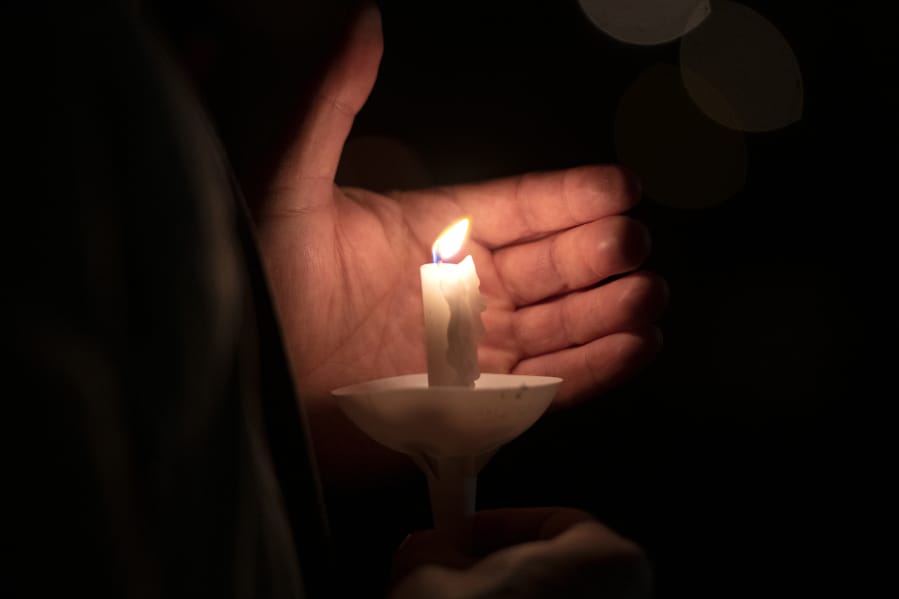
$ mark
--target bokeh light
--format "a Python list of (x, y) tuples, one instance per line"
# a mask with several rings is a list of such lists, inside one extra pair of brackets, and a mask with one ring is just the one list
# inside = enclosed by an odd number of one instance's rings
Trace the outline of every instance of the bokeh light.
[[(615, 143), (619, 161), (633, 170), (641, 180), (645, 195), (657, 202), (674, 207), (692, 209), (712, 206), (728, 199), (742, 187), (747, 175), (747, 151), (743, 133), (723, 127), (708, 119), (690, 99), (683, 87), (679, 69), (671, 65), (660, 64), (647, 69), (622, 96), (615, 118)], [(727, 105), (719, 96), (718, 103)]]
[[(711, 118), (724, 126), (745, 131), (760, 132), (778, 129), (798, 120), (802, 116), (803, 98), (802, 79), (798, 63), (790, 45), (776, 27), (756, 11), (735, 2), (724, 1), (713, 3), (711, 13), (701, 26), (682, 38), (680, 45), (680, 60), (684, 85), (694, 102)], [(719, 96), (723, 96), (727, 103), (721, 103)]]
[(623, 42), (641, 45), (657, 45), (675, 40), (699, 25), (709, 13), (709, 0), (578, 0), (582, 10), (595, 26), (613, 38)]

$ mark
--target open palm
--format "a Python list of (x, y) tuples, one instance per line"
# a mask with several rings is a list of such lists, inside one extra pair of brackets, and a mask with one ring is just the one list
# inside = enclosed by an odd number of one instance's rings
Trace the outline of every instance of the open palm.
[(531, 174), (483, 183), (384, 195), (335, 185), (334, 179), (341, 151), (354, 119), (374, 84), (382, 48), (379, 14), (370, 8), (355, 21), (344, 49), (330, 69), (258, 217), (260, 244), (285, 336), (295, 379), (310, 418), (318, 456), (326, 477), (348, 478), (367, 472), (379, 455), (340, 415), (328, 392), (349, 383), (426, 370), (419, 266), (430, 259), (430, 246), (444, 228), (465, 215), (472, 218), (471, 238), (461, 252), (473, 255), (487, 305), (483, 318), (486, 332), (478, 348), (481, 371), (553, 375), (565, 379), (556, 402), (561, 405), (602, 391), (638, 370), (656, 350), (660, 341), (652, 323), (665, 303), (665, 284), (656, 276), (636, 270), (649, 252), (648, 237), (642, 225), (623, 215), (638, 199), (633, 182), (617, 167), (582, 167), (559, 172)]

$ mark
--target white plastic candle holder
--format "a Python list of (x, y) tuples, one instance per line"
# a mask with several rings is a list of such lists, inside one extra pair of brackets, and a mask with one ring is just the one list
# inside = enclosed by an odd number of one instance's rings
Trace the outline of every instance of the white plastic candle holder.
[(416, 374), (385, 378), (340, 388), (332, 392), (344, 414), (371, 438), (389, 448), (409, 455), (427, 476), (434, 526), (455, 538), (459, 544), (466, 544), (471, 533), (466, 526), (467, 518), (474, 513), (477, 475), (498, 449), (525, 431), (545, 412), (555, 395), (562, 379), (554, 377), (483, 373), (472, 388), (451, 386), (428, 386), (428, 374)]

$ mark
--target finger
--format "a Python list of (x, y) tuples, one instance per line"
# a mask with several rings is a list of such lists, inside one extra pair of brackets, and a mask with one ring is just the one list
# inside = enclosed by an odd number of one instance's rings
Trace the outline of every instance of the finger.
[(472, 216), (472, 237), (492, 249), (542, 236), (623, 212), (633, 207), (639, 200), (638, 183), (634, 177), (619, 166), (603, 165), (579, 167), (561, 171), (527, 174), (480, 183), (459, 185), (446, 190), (463, 211)]
[(364, 6), (352, 21), (341, 50), (330, 66), (318, 88), (296, 138), (287, 153), (276, 181), (276, 188), (283, 187), (294, 189), (305, 180), (323, 180), (333, 182), (343, 147), (356, 115), (367, 99), (374, 84), (383, 50), (380, 14), (374, 3)]
[(638, 546), (590, 517), (569, 523), (556, 534), (542, 542), (514, 544), (487, 556), (465, 573), (470, 580), (489, 580), (492, 587), (528, 589), (524, 597), (621, 597), (642, 598), (651, 596), (651, 574), (648, 562)]
[(458, 551), (458, 541), (444, 532), (436, 530), (428, 530), (410, 534), (394, 554), (391, 574), (391, 578), (396, 581), (404, 577), (417, 568), (428, 565), (435, 565), (457, 569), (466, 568), (474, 563), (474, 559)]
[[(510, 561), (519, 556), (533, 559), (537, 554), (543, 563), (561, 559), (571, 562), (591, 561), (596, 562), (619, 558), (629, 559), (642, 557), (642, 551), (634, 542), (624, 538), (587, 514), (578, 510), (558, 508), (549, 508), (558, 513), (549, 517), (550, 525), (557, 529), (554, 534), (538, 537), (521, 537), (510, 543), (503, 549), (498, 549), (488, 558), (478, 563), (476, 567), (488, 566), (491, 561)], [(559, 525), (555, 527), (552, 521), (559, 519)], [(531, 541), (546, 541), (542, 544), (535, 544)]]
[[(493, 596), (498, 589), (518, 589), (516, 596), (529, 597), (561, 596), (648, 597), (651, 578), (647, 562), (639, 547), (595, 520), (586, 512), (569, 508), (526, 508), (494, 510), (476, 513), (473, 522), (474, 541), (487, 556), (469, 567), (445, 566), (434, 560), (412, 568), (390, 595), (392, 599), (412, 597), (428, 597)], [(424, 543), (438, 539), (440, 535), (429, 532), (412, 536)], [(428, 547), (414, 547), (408, 540), (401, 550), (411, 553)]]
[(538, 508), (514, 508), (487, 510), (474, 513), (472, 531), (473, 540), (472, 545), (476, 555), (484, 555), (508, 546), (531, 541), (551, 539), (572, 526), (580, 522), (594, 519), (589, 513), (572, 508), (554, 507), (542, 507)]
[[(475, 513), (472, 520), (472, 547), (474, 555), (484, 555), (511, 545), (533, 541), (551, 539), (577, 523), (593, 519), (589, 513), (572, 508), (546, 507), (542, 508), (519, 508), (488, 510)], [(474, 558), (460, 552), (455, 538), (439, 530), (428, 530), (414, 533), (408, 536), (394, 554), (392, 576), (396, 581), (416, 568), (427, 565), (436, 565), (458, 569), (468, 567), (474, 563)]]
[(529, 357), (553, 352), (576, 345), (584, 345), (596, 339), (612, 334), (645, 326), (657, 319), (667, 303), (668, 293), (667, 285), (660, 276), (648, 272), (638, 272), (593, 289), (568, 294), (556, 300), (519, 309), (512, 315), (514, 336), (522, 356)]
[(590, 394), (601, 393), (623, 382), (648, 364), (661, 347), (661, 334), (653, 325), (639, 329), (610, 335), (578, 347), (570, 348), (521, 361), (513, 370), (514, 374), (540, 375), (561, 377), (563, 381), (552, 407), (556, 408), (574, 403)]
[(416, 192), (397, 193), (403, 198), (407, 214), (427, 246), (451, 223), (465, 215), (472, 218), (472, 239), (492, 249), (537, 238), (612, 215), (619, 214), (633, 207), (639, 200), (639, 186), (635, 178), (621, 167), (612, 165), (578, 167), (566, 170), (525, 174), (483, 182), (459, 185)]
[(622, 216), (611, 216), (535, 241), (498, 250), (494, 254), (495, 265), (508, 293), (516, 305), (523, 306), (553, 296), (590, 286), (610, 277), (636, 269), (646, 259), (650, 249), (650, 237), (644, 226), (634, 219)]

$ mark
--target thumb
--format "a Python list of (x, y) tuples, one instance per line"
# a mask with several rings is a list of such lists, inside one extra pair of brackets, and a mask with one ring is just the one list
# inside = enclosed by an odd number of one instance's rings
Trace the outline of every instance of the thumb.
[[(380, 12), (375, 4), (366, 2), (352, 20), (344, 41), (336, 57), (327, 70), (311, 101), (309, 108), (296, 136), (286, 153), (275, 180), (275, 189), (298, 189), (306, 182), (311, 181), (333, 183), (342, 150), (356, 115), (367, 99), (373, 87), (383, 51)], [(313, 194), (285, 194), (299, 201), (307, 201)]]

